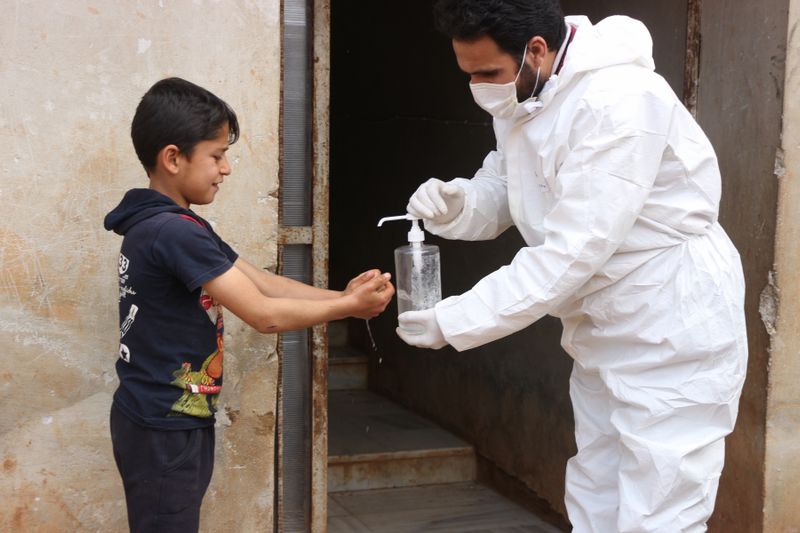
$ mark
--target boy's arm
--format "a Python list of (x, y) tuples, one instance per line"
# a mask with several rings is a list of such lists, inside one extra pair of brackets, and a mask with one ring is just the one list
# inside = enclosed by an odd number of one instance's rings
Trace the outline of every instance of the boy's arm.
[[(348, 293), (338, 293), (338, 296), (324, 299), (275, 297), (262, 294), (258, 285), (239, 268), (235, 266), (216, 278), (204, 284), (203, 287), (207, 293), (253, 328), (263, 333), (274, 333), (302, 329), (324, 322), (341, 319), (350, 316), (361, 318), (371, 318), (381, 313), (394, 295), (394, 289), (388, 278), (388, 274), (375, 276), (356, 287)], [(286, 284), (289, 293), (298, 288), (292, 284)]]
[[(243, 272), (256, 286), (263, 295), (271, 297), (300, 298), (311, 300), (321, 300), (337, 298), (344, 294), (340, 291), (318, 288), (286, 277), (277, 275), (265, 270), (260, 269), (240, 257), (234, 262), (234, 266)], [(352, 280), (343, 293), (348, 294), (358, 285), (380, 274), (379, 270), (375, 269), (363, 273)]]

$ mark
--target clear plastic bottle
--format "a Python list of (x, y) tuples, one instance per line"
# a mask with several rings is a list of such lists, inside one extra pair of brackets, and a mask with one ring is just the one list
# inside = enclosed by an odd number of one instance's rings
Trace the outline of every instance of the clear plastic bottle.
[(384, 221), (399, 220), (410, 220), (412, 225), (408, 235), (409, 244), (396, 248), (394, 252), (395, 264), (395, 281), (398, 299), (398, 313), (415, 310), (431, 309), (441, 298), (440, 252), (438, 246), (424, 243), (424, 232), (419, 225), (419, 220), (409, 215), (382, 218), (378, 225), (382, 225)]
[(429, 309), (441, 300), (440, 257), (438, 246), (416, 242), (405, 246), (398, 247), (394, 252), (398, 300), (398, 312), (402, 313), (407, 311)]

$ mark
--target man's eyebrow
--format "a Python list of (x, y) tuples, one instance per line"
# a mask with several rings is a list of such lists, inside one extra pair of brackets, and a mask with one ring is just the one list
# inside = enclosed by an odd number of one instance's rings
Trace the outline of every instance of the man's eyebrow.
[(489, 75), (497, 74), (502, 69), (498, 68), (492, 68), (488, 69), (482, 69), (471, 72), (466, 73), (472, 75), (491, 76)]

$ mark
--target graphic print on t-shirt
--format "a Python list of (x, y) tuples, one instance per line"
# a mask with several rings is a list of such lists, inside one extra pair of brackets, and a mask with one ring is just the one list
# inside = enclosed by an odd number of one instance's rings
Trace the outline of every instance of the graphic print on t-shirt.
[(199, 371), (194, 371), (190, 362), (184, 362), (180, 369), (173, 372), (174, 380), (170, 383), (185, 390), (172, 407), (172, 412), (199, 417), (210, 417), (214, 413), (221, 386), (218, 382), (222, 376), (223, 370), (224, 348), (223, 333), (224, 329), (222, 307), (203, 291), (200, 297), (200, 304), (207, 312), (210, 320), (216, 325), (217, 350), (205, 359)]
[[(132, 303), (127, 316), (120, 327), (120, 341), (127, 334), (134, 322), (138, 311), (138, 306)], [(119, 355), (124, 361), (129, 363), (131, 354), (130, 350), (126, 344), (120, 342)]]
[(118, 260), (119, 284), (119, 300), (123, 299), (128, 295), (136, 295), (135, 289), (127, 285), (129, 279), (129, 275), (127, 272), (130, 266), (130, 261), (124, 254), (120, 253)]
[[(119, 357), (129, 364), (131, 356), (131, 352), (128, 346), (121, 341), (132, 325), (136, 317), (138, 310), (138, 306), (132, 304), (125, 319), (120, 327)], [(120, 301), (128, 295), (136, 295), (135, 290), (127, 285), (129, 278), (127, 272), (130, 266), (130, 261), (124, 254), (120, 253), (118, 260), (119, 284), (119, 299)]]

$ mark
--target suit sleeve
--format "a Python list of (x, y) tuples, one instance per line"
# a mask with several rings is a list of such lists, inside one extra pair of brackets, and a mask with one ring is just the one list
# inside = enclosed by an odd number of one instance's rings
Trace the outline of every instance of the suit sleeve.
[(509, 211), (505, 173), (505, 166), (502, 152), (498, 149), (489, 153), (484, 160), (482, 166), (472, 179), (457, 178), (451, 181), (465, 190), (465, 205), (458, 217), (446, 224), (438, 224), (425, 220), (425, 229), (444, 238), (473, 241), (493, 239), (513, 225)]
[(665, 148), (671, 120), (671, 107), (641, 94), (639, 100), (631, 102), (629, 98), (618, 98), (617, 104), (598, 108), (587, 105), (581, 125), (580, 136), (564, 160), (557, 174), (556, 204), (544, 218), (545, 239), (542, 245), (520, 249), (510, 264), (488, 275), (467, 292), (441, 301), (435, 308), (437, 320), (448, 342), (459, 351), (482, 345), (520, 330), (552, 311), (572, 295), (602, 267), (619, 246), (633, 226), (653, 186)]

